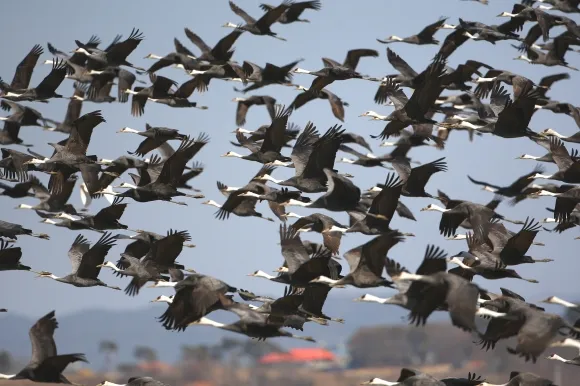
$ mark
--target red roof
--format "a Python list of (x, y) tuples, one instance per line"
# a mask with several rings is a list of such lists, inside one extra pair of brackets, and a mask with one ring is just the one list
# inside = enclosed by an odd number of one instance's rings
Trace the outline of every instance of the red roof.
[(271, 353), (264, 356), (258, 361), (263, 364), (278, 363), (284, 363), (318, 361), (333, 361), (337, 359), (334, 354), (326, 350), (319, 348), (299, 348), (295, 349), (292, 349), (286, 353)]

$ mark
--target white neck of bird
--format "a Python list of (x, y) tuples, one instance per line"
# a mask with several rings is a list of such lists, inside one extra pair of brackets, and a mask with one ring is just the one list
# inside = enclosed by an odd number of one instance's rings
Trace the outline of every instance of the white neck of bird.
[(563, 306), (569, 308), (578, 308), (578, 305), (575, 304), (554, 296), (550, 299), (549, 303), (562, 305)]
[(487, 186), (484, 186), (482, 189), (486, 191), (492, 192), (493, 193), (497, 192), (497, 189)]
[(478, 385), (480, 386), (508, 386), (509, 384), (509, 382), (504, 384), (492, 384), (487, 382), (483, 382)]
[(393, 382), (387, 381), (383, 379), (378, 378), (374, 378), (371, 380), (363, 383), (361, 384), (368, 385), (380, 385), (391, 386), (395, 386), (399, 384), (399, 382)]
[(57, 216), (58, 218), (67, 219), (73, 221), (75, 221), (79, 219), (67, 213), (63, 212)]
[(0, 120), (4, 121), (8, 119), (8, 117), (0, 117)]
[(509, 12), (503, 12), (497, 17), (517, 17), (519, 13), (518, 14), (514, 14)]
[(444, 213), (448, 211), (448, 209), (446, 209), (434, 204), (431, 204), (425, 208), (421, 209), (421, 211), (436, 211)]
[(471, 123), (467, 121), (463, 120), (462, 120), (459, 125), (460, 128), (475, 129), (481, 128), (483, 126), (478, 126)]
[(156, 59), (154, 60), (162, 59), (162, 57), (155, 54), (150, 54), (143, 58), (146, 59)]
[(525, 154), (517, 158), (519, 159), (532, 160), (538, 160), (536, 159), (542, 158), (541, 157)]
[[(558, 193), (554, 193), (549, 191), (543, 190), (541, 190), (541, 191), (537, 193), (537, 195), (542, 196), (551, 196), (556, 197), (560, 194)], [(534, 177), (536, 178), (549, 179), (552, 177), (550, 176), (540, 174), (536, 174)]]
[(289, 206), (298, 206), (307, 207), (311, 205), (311, 203), (305, 203), (297, 200), (291, 199), (290, 199), (286, 205)]
[(223, 157), (231, 157), (242, 158), (243, 156), (239, 154), (232, 151), (229, 151), (229, 152), (223, 155)]
[(555, 136), (559, 138), (565, 138), (567, 137), (559, 133), (553, 129), (550, 128), (545, 130), (540, 134)]
[(381, 298), (370, 294), (366, 294), (354, 300), (364, 302), (385, 303), (388, 299), (386, 298)]
[(242, 128), (238, 128), (233, 132), (235, 133), (239, 132), (245, 134), (253, 134), (253, 131), (250, 131), (246, 129)]
[(497, 312), (481, 307), (476, 311), (476, 315), (481, 316), (486, 316), (494, 318), (498, 318), (501, 317), (506, 316), (506, 314)]
[(174, 286), (178, 283), (176, 282), (158, 281), (156, 281), (152, 286), (151, 284), (151, 288), (171, 287), (176, 287)]
[(541, 221), (544, 223), (555, 223), (556, 221), (556, 219), (552, 218), (546, 218)]
[(18, 209), (32, 209), (34, 208), (30, 205), (24, 204), (20, 204), (15, 208)]
[(465, 234), (455, 234), (455, 235), (451, 237), (448, 237), (445, 239), (450, 240), (463, 240), (467, 238)]
[(249, 275), (250, 276), (256, 277), (263, 278), (270, 280), (274, 279), (276, 277), (271, 275), (263, 271), (259, 270), (254, 273)]
[(271, 166), (278, 166), (287, 167), (291, 165), (292, 163), (291, 161), (287, 162), (282, 161), (278, 160), (274, 160), (276, 161), (271, 162), (266, 165)]
[(491, 82), (495, 80), (496, 79), (495, 77), (487, 78), (481, 77), (477, 77), (479, 78), (475, 79), (475, 83), (480, 83)]
[(309, 74), (313, 71), (309, 71), (301, 68), (295, 68), (292, 72), (300, 74)]
[(217, 208), (221, 208), (221, 205), (216, 202), (212, 200), (210, 200), (205, 202), (202, 204), (213, 206)]
[[(243, 102), (247, 100), (246, 98), (236, 97), (231, 100), (234, 102)], [(240, 130), (244, 130), (240, 128), (238, 129), (241, 133), (242, 131)]]
[(247, 197), (261, 198), (262, 196), (253, 192), (246, 192), (241, 194), (240, 195), (240, 196)]
[(119, 133), (130, 133), (139, 134), (140, 132), (140, 131), (127, 127), (125, 127), (120, 130), (119, 129)]
[(137, 95), (139, 93), (131, 89), (127, 89), (123, 91), (127, 94)]
[(39, 277), (50, 278), (54, 280), (60, 279), (61, 278), (51, 273), (43, 273), (37, 276)]
[(384, 115), (381, 115), (373, 111), (367, 111), (360, 116), (363, 117), (370, 117), (376, 120), (384, 120), (388, 117)]
[(386, 141), (382, 143), (378, 146), (383, 147), (389, 147), (396, 146), (396, 143), (394, 142), (390, 142)]
[(521, 55), (519, 56), (514, 59), (519, 60), (520, 60), (524, 61), (532, 63), (531, 62), (533, 61), (525, 55)]
[(151, 301), (152, 302), (165, 302), (171, 304), (173, 301), (173, 297), (171, 296), (162, 295)]
[[(117, 186), (117, 188), (136, 189), (137, 189), (137, 186), (134, 185), (126, 182), (124, 182)], [(108, 186), (103, 192), (103, 193), (107, 194), (105, 193), (115, 194), (115, 192), (111, 189), (114, 189), (110, 186)], [(109, 189), (110, 187), (110, 191)]]
[(192, 75), (197, 75), (206, 73), (208, 71), (196, 70), (194, 69), (188, 72)]
[(393, 36), (390, 36), (388, 40), (393, 41), (403, 41), (403, 38), (399, 37), (395, 35), (391, 35)]
[(217, 322), (205, 317), (203, 317), (198, 320), (194, 322), (190, 323), (190, 325), (204, 325), (211, 326), (219, 328), (221, 328), (225, 326), (225, 324)]
[(50, 65), (54, 64), (54, 61), (52, 59), (48, 59), (44, 61), (43, 64), (52, 64)]
[(15, 376), (16, 374), (9, 375), (7, 374), (0, 374), (0, 379), (9, 379)]
[(308, 88), (304, 87), (306, 86), (297, 85), (296, 88), (296, 90), (304, 91), (308, 91)]
[(472, 270), (473, 268), (464, 264), (457, 256), (454, 256), (454, 257), (447, 259), (446, 259), (448, 263), (452, 263), (457, 265), (462, 268), (468, 270)]
[(326, 284), (330, 286), (334, 286), (338, 281), (339, 280), (334, 280), (325, 276), (319, 276), (319, 277), (309, 282), (312, 283), (321, 283)]
[(289, 212), (284, 215), (283, 216), (283, 217), (288, 218), (299, 218), (297, 219), (304, 217), (292, 212)]
[(56, 222), (50, 219), (45, 219), (40, 222), (42, 222), (47, 224), (51, 224), (53, 225), (57, 224)]
[(471, 39), (476, 39), (476, 35), (472, 35), (470, 32), (466, 31), (465, 30), (464, 35)]
[(392, 278), (394, 279), (392, 280), (401, 281), (405, 280), (410, 281), (419, 281), (423, 279), (423, 275), (411, 274), (413, 273), (405, 272), (401, 272), (398, 276)]
[(8, 97), (19, 97), (21, 94), (16, 93), (12, 92), (9, 92), (5, 95)]
[(101, 383), (101, 386), (127, 386), (124, 384), (118, 384), (111, 382), (107, 381), (103, 381), (105, 382)]
[(545, 358), (549, 360), (554, 360), (566, 363), (568, 362), (568, 360), (556, 354), (553, 354)]
[(117, 272), (121, 272), (122, 270), (117, 267), (116, 265), (109, 261), (107, 261), (101, 266), (104, 268), (109, 268)]
[(235, 23), (228, 22), (223, 25), (223, 27), (230, 28), (238, 28), (238, 25), (234, 24)]
[(348, 229), (349, 228), (344, 228), (336, 226), (337, 225), (332, 225), (331, 228), (325, 231), (323, 231), (323, 233), (332, 232), (338, 232), (345, 233)]
[(456, 29), (457, 27), (458, 26), (448, 24), (444, 24), (439, 28), (442, 29)]
[(356, 161), (348, 158), (343, 157), (343, 158), (340, 159), (340, 162), (345, 163), (354, 164), (355, 162)]
[(554, 8), (552, 6), (540, 5), (538, 8), (546, 10), (550, 10)]

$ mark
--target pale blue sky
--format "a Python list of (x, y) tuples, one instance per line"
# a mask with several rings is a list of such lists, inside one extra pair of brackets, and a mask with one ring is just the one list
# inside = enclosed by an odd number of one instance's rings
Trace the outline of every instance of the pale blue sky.
[[(11, 81), (16, 66), (33, 45), (50, 43), (64, 51), (75, 49), (74, 38), (84, 41), (94, 34), (99, 35), (105, 47), (117, 33), (127, 37), (134, 26), (144, 33), (145, 39), (128, 59), (133, 63), (147, 68), (153, 62), (143, 59), (149, 53), (164, 55), (173, 50), (173, 38), (177, 37), (196, 54), (200, 51), (184, 36), (183, 27), (189, 27), (212, 46), (230, 30), (219, 27), (226, 22), (240, 23), (241, 19), (231, 12), (226, 0), (151, 2), (102, 1), (90, 3), (71, 1), (48, 2), (36, 1), (11, 2), (4, 7), (0, 32), (4, 42), (0, 73), (3, 79)], [(385, 47), (374, 40), (391, 35), (410, 36), (445, 15), (450, 23), (457, 23), (457, 17), (494, 24), (505, 20), (494, 17), (502, 11), (511, 10), (511, 2), (491, 0), (489, 6), (453, 0), (437, 1), (407, 0), (366, 0), (362, 1), (324, 1), (321, 12), (309, 11), (306, 16), (312, 24), (275, 25), (273, 29), (288, 42), (245, 34), (237, 41), (234, 59), (240, 62), (247, 60), (263, 65), (266, 61), (282, 65), (299, 58), (306, 58), (299, 66), (313, 71), (322, 67), (321, 56), (341, 61), (350, 48), (373, 48), (379, 50), (380, 58), (363, 58), (358, 68), (361, 73), (379, 77), (394, 72), (385, 57)], [(189, 231), (197, 248), (184, 250), (178, 261), (200, 272), (216, 276), (237, 287), (275, 295), (283, 292), (282, 286), (245, 276), (257, 269), (270, 271), (278, 267), (282, 259), (278, 244), (278, 223), (232, 216), (227, 222), (214, 219), (215, 208), (200, 205), (201, 200), (191, 200), (188, 207), (159, 203), (142, 204), (131, 201), (121, 221), (130, 227), (164, 233), (170, 228)], [(83, 113), (101, 109), (107, 121), (95, 130), (88, 153), (112, 159), (136, 148), (141, 137), (115, 132), (126, 125), (143, 131), (145, 123), (175, 128), (195, 136), (202, 131), (209, 134), (211, 141), (194, 159), (206, 165), (205, 172), (193, 182), (209, 198), (223, 203), (224, 198), (216, 188), (216, 180), (235, 186), (243, 186), (260, 167), (258, 163), (218, 157), (232, 148), (229, 142), (236, 127), (233, 83), (214, 80), (206, 94), (193, 94), (192, 99), (209, 106), (209, 110), (172, 109), (149, 102), (144, 117), (137, 118), (130, 116), (130, 104), (84, 104)], [(487, 136), (468, 142), (466, 133), (453, 132), (444, 152), (428, 147), (414, 149), (410, 156), (424, 163), (446, 156), (450, 171), (434, 175), (426, 189), (434, 194), (438, 188), (454, 197), (485, 203), (493, 196), (468, 182), (466, 175), (499, 184), (507, 184), (535, 167), (535, 162), (514, 160), (520, 154), (544, 155), (545, 151), (527, 139), (509, 140)], [(148, 301), (163, 292), (149, 289), (134, 298), (103, 288), (80, 289), (46, 279), (36, 279), (28, 272), (0, 273), (0, 305), (13, 312), (37, 317), (54, 308), (61, 315), (91, 308), (123, 309), (149, 306)], [(574, 293), (579, 289), (575, 278), (580, 267), (575, 251), (580, 244), (573, 239), (577, 232), (572, 230), (560, 235), (543, 232), (537, 237), (548, 247), (534, 247), (529, 254), (556, 259), (554, 263), (516, 267), (522, 276), (536, 278), (540, 284), (506, 280), (479, 282), (490, 291), (505, 285), (534, 301), (554, 293)], [(42, 224), (34, 211), (13, 210), (20, 202), (35, 204), (34, 199), (16, 200), (0, 197), (1, 218), (52, 235), (50, 242), (21, 236), (18, 243), (24, 250), (22, 262), (39, 270), (47, 270), (62, 276), (71, 271), (67, 251), (78, 232)], [(391, 226), (418, 235), (395, 247), (390, 255), (412, 270), (417, 266), (428, 243), (434, 243), (453, 253), (465, 250), (465, 243), (446, 241), (438, 233), (439, 214), (418, 211), (433, 201), (427, 199), (403, 199), (416, 215), (417, 222), (396, 218)], [(332, 83), (329, 89), (348, 102), (344, 128), (367, 137), (377, 155), (391, 149), (378, 148), (379, 142), (367, 136), (381, 132), (384, 124), (357, 117), (368, 109), (387, 115), (392, 109), (376, 105), (372, 100), (378, 84), (359, 80)], [(507, 41), (493, 46), (486, 42), (469, 41), (450, 58), (451, 67), (473, 58), (495, 67), (523, 74), (535, 81), (566, 69), (535, 66), (511, 59), (518, 55)], [(311, 119), (322, 133), (336, 122), (326, 101), (315, 101), (296, 111), (290, 119), (302, 127)], [(553, 207), (554, 199), (543, 199), (521, 203), (514, 208), (502, 204), (497, 211), (511, 218), (549, 217), (545, 207)], [(538, 132), (550, 126), (569, 136), (578, 129), (569, 117), (541, 111), (532, 118), (531, 128)], [(420, 72), (428, 63), (439, 47), (392, 44), (392, 48)], [(338, 169), (355, 175), (354, 182), (364, 190), (385, 179), (385, 170), (336, 163)], [(38, 127), (26, 127), (21, 130), (23, 141), (36, 144), (34, 150), (44, 154), (52, 152), (46, 143), (63, 139), (61, 134), (42, 132)], [(569, 81), (559, 82), (549, 94), (552, 98), (578, 104), (576, 96), (577, 73)], [(62, 121), (68, 100), (54, 100), (47, 104), (33, 104), (47, 117)], [(270, 86), (255, 93), (271, 95), (287, 106), (297, 94), (294, 90), (278, 86)], [(270, 121), (264, 108), (252, 108), (245, 127), (252, 130)], [(40, 64), (51, 55), (47, 52), (41, 57), (30, 86), (35, 86), (49, 72), (50, 66)], [(343, 239), (341, 253), (366, 241), (367, 236), (350, 234)], [(260, 15), (259, 0), (237, 0), (237, 4), (253, 16)], [(364, 290), (333, 290), (331, 297), (342, 291), (351, 291), (353, 296), (366, 292), (385, 297), (391, 289)], [(166, 68), (159, 73), (181, 82), (188, 79), (180, 70)], [(101, 277), (106, 282), (124, 287), (128, 279), (119, 280), (106, 271)], [(107, 257), (115, 262), (127, 243), (120, 241)], [(72, 93), (72, 81), (65, 80), (58, 91), (67, 96)], [(281, 168), (274, 173), (275, 178), (288, 178), (294, 170)], [(309, 87), (312, 76), (296, 75), (295, 82)], [(579, 63), (578, 53), (568, 53), (567, 58), (573, 66)], [(86, 231), (91, 244), (99, 238), (99, 233)], [(347, 222), (346, 213), (332, 214), (343, 223)], [(271, 215), (265, 202), (258, 207), (267, 216)], [(102, 200), (92, 206), (94, 213), (105, 204)], [(439, 31), (436, 35), (442, 42), (448, 31)], [(71, 202), (81, 206), (77, 190)], [(320, 240), (319, 234), (308, 234), (307, 239)], [(548, 171), (555, 171), (555, 165), (547, 165)], [(308, 210), (295, 209), (304, 215)]]

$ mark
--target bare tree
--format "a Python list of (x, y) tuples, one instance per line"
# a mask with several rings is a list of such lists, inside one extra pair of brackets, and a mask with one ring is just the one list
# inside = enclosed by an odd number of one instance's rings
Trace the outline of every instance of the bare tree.
[(99, 352), (104, 355), (104, 359), (103, 363), (104, 367), (103, 371), (110, 371), (112, 367), (113, 359), (118, 352), (118, 346), (116, 342), (106, 340), (102, 340), (99, 345)]
[(12, 357), (10, 353), (6, 351), (0, 351), (0, 372), (7, 373), (11, 370), (14, 364), (13, 358)]
[(134, 358), (138, 360), (145, 361), (149, 362), (158, 360), (157, 359), (157, 355), (156, 351), (152, 348), (147, 346), (136, 346), (133, 353)]

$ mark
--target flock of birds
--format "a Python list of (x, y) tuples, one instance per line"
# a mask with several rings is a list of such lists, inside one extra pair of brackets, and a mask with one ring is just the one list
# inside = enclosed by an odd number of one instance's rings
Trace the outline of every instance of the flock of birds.
[[(167, 330), (182, 331), (193, 325), (207, 325), (256, 338), (288, 337), (311, 341), (315, 339), (289, 332), (285, 327), (301, 330), (308, 321), (323, 325), (345, 322), (322, 312), (330, 290), (350, 286), (361, 288), (390, 287), (397, 292), (387, 299), (367, 294), (356, 300), (396, 305), (408, 309), (410, 323), (422, 326), (434, 311), (448, 312), (453, 325), (474, 335), (483, 349), (492, 351), (498, 341), (516, 336), (516, 345), (508, 352), (534, 362), (550, 347), (580, 347), (580, 319), (574, 325), (503, 287), (498, 295), (471, 282), (476, 275), (489, 280), (508, 278), (538, 282), (521, 276), (511, 266), (552, 261), (527, 255), (542, 227), (532, 217), (523, 221), (507, 219), (496, 211), (503, 196), (513, 203), (541, 196), (555, 197), (552, 221), (559, 233), (580, 224), (580, 156), (576, 150), (568, 151), (563, 142), (580, 143), (579, 133), (566, 137), (551, 129), (538, 133), (528, 128), (534, 112), (541, 108), (572, 117), (580, 128), (580, 110), (569, 103), (552, 100), (546, 95), (553, 84), (571, 77), (563, 72), (535, 81), (472, 59), (451, 69), (446, 62), (454, 51), (471, 40), (510, 41), (523, 53), (518, 58), (537, 65), (571, 67), (564, 57), (580, 43), (580, 28), (573, 19), (550, 12), (580, 13), (579, 0), (542, 0), (538, 7), (528, 0), (499, 15), (508, 19), (498, 26), (462, 20), (454, 26), (442, 18), (411, 37), (378, 39), (379, 43), (441, 44), (434, 36), (441, 29), (451, 29), (436, 56), (418, 73), (391, 49), (387, 48), (387, 60), (399, 73), (376, 79), (356, 71), (360, 59), (380, 56), (375, 49), (350, 49), (342, 63), (323, 57), (324, 68), (314, 72), (297, 67), (299, 60), (282, 66), (232, 61), (236, 39), (249, 34), (285, 40), (271, 29), (279, 24), (309, 22), (302, 15), (321, 10), (321, 0), (295, 2), (287, 0), (276, 6), (262, 4), (263, 14), (256, 20), (230, 0), (230, 8), (245, 24), (226, 23), (234, 29), (212, 48), (187, 27), (184, 34), (202, 51), (198, 56), (175, 38), (175, 51), (163, 56), (147, 55), (156, 61), (146, 70), (127, 61), (145, 37), (135, 29), (126, 40), (119, 36), (104, 50), (95, 35), (86, 42), (75, 40), (77, 48), (68, 53), (48, 44), (53, 70), (35, 87), (30, 87), (31, 77), (44, 50), (36, 44), (18, 65), (11, 83), (0, 80), (2, 109), (9, 112), (0, 135), (0, 144), (26, 146), (30, 148), (2, 147), (0, 195), (16, 199), (32, 196), (40, 201), (36, 206), (21, 204), (18, 208), (35, 210), (45, 223), (77, 231), (92, 230), (102, 234), (95, 243), (79, 233), (69, 249), (72, 272), (62, 277), (24, 265), (18, 241), (23, 235), (49, 240), (49, 236), (7, 221), (0, 221), (0, 271), (22, 270), (78, 287), (100, 286), (121, 290), (98, 279), (102, 268), (112, 269), (118, 276), (131, 278), (124, 292), (133, 297), (145, 286), (173, 287), (175, 294), (159, 296), (155, 301), (168, 303), (158, 322)], [(141, 203), (161, 201), (188, 206), (177, 198), (204, 199), (188, 182), (203, 172), (203, 164), (191, 161), (210, 140), (204, 132), (195, 138), (170, 128), (146, 126), (144, 132), (125, 127), (119, 131), (144, 137), (135, 150), (112, 161), (87, 154), (93, 130), (106, 120), (98, 110), (80, 114), (85, 103), (130, 102), (132, 116), (143, 116), (147, 103), (160, 103), (172, 108), (207, 108), (189, 100), (192, 93), (207, 91), (212, 78), (240, 82), (242, 94), (270, 85), (293, 87), (301, 92), (286, 108), (269, 95), (237, 97), (236, 125), (243, 126), (250, 108), (265, 106), (272, 120), (254, 131), (236, 129), (234, 146), (247, 152), (246, 156), (233, 151), (224, 154), (263, 165), (244, 187), (231, 187), (217, 181), (218, 190), (226, 197), (223, 205), (211, 200), (202, 203), (217, 207), (216, 218), (224, 221), (232, 215), (274, 221), (256, 210), (264, 200), (278, 220), (283, 262), (274, 277), (259, 269), (250, 275), (286, 285), (283, 296), (277, 299), (239, 289), (216, 278), (186, 268), (176, 261), (184, 247), (193, 247), (188, 231), (169, 230), (166, 235), (136, 229), (131, 236), (111, 232), (130, 229), (120, 221), (129, 199)], [(497, 196), (485, 205), (425, 191), (431, 178), (448, 167), (444, 157), (414, 168), (409, 152), (427, 144), (443, 150), (450, 131), (465, 130), (471, 135), (494, 135), (499, 140), (525, 137), (546, 149), (543, 157), (524, 155), (519, 158), (557, 164), (558, 171), (548, 176), (539, 166), (507, 187), (470, 179)], [(398, 137), (390, 154), (375, 157), (367, 140), (336, 125), (321, 133), (311, 121), (302, 129), (289, 121), (293, 111), (318, 98), (329, 101), (332, 114), (342, 122), (348, 104), (326, 88), (330, 84), (351, 79), (378, 83), (375, 103), (395, 107), (388, 117), (369, 110), (362, 115), (387, 123), (382, 132), (372, 138)], [(397, 244), (414, 235), (390, 228), (395, 215), (414, 220), (414, 215), (399, 198), (427, 197), (439, 201), (421, 210), (441, 212), (440, 233), (449, 239), (466, 240), (467, 250), (451, 257), (435, 245), (427, 245), (422, 264), (412, 273), (387, 255)], [(6, 379), (27, 379), (37, 382), (70, 383), (62, 373), (69, 364), (87, 359), (81, 353), (59, 355), (52, 335), (58, 326), (54, 310), (38, 320), (29, 331), (33, 354), (28, 365), (15, 375), (0, 375)], [(383, 385), (492, 385), (480, 377), (439, 379), (405, 368), (396, 382), (374, 378), (364, 384)], [(67, 135), (48, 157), (37, 153), (18, 136), (22, 126), (37, 126)], [(351, 176), (334, 169), (338, 151), (355, 156), (340, 161), (378, 169), (381, 183), (363, 193)], [(70, 99), (63, 122), (45, 118), (39, 111), (19, 102), (47, 103), (52, 98)], [(373, 237), (367, 242), (342, 254), (350, 269), (345, 275), (338, 260), (342, 235), (356, 232)], [(533, 374), (513, 372), (505, 386), (534, 386), (554, 384)], [(349, 214), (348, 226), (315, 210), (306, 217), (285, 210), (289, 205)], [(170, 66), (184, 70), (193, 77), (180, 85), (156, 72)], [(224, 325), (206, 317), (215, 310), (233, 311), (240, 320)], [(110, 248), (125, 239), (129, 242), (117, 263), (105, 260)], [(111, 204), (95, 214), (87, 214), (91, 201), (104, 196)], [(308, 74), (314, 77), (309, 89), (292, 83), (293, 74)], [(81, 210), (68, 203), (80, 174)], [(74, 81), (74, 94), (68, 98), (56, 92), (66, 78)], [(272, 177), (276, 168), (294, 168), (294, 176), (284, 181)], [(322, 235), (321, 244), (301, 240), (300, 232), (313, 231)], [(127, 385), (161, 385), (157, 380), (145, 377), (129, 379)], [(545, 300), (580, 312), (580, 306), (552, 296)], [(580, 366), (580, 356), (569, 360), (553, 354), (546, 358)], [(490, 319), (485, 331), (479, 331), (475, 317)], [(128, 171), (134, 183), (112, 184)], [(549, 30), (563, 25), (565, 31), (551, 40)], [(516, 233), (504, 226), (505, 221), (522, 226)], [(536, 184), (537, 179), (555, 180), (564, 184)], [(519, 34), (526, 22), (532, 26), (526, 36)], [(38, 178), (44, 174), (51, 176), (46, 187)], [(322, 192), (315, 200), (304, 195)], [(462, 92), (442, 96), (446, 90)], [(412, 88), (410, 98), (402, 89)], [(116, 96), (109, 95), (116, 84)]]

